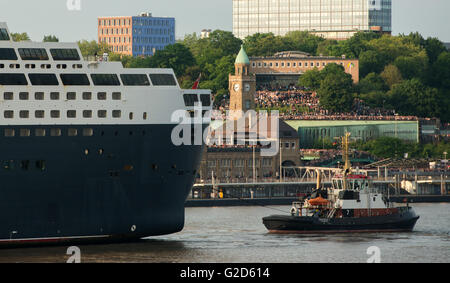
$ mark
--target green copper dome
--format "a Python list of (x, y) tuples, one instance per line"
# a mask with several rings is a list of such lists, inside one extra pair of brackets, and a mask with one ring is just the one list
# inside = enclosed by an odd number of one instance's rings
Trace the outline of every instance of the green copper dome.
[(235, 64), (250, 64), (250, 61), (244, 49), (243, 45), (241, 45), (241, 49), (236, 59)]

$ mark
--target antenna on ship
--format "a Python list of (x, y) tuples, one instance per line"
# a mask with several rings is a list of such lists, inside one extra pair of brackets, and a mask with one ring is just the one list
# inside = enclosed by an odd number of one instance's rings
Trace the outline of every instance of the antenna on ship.
[(344, 137), (342, 137), (343, 153), (343, 157), (345, 162), (344, 169), (344, 175), (346, 176), (350, 174), (351, 172), (351, 163), (349, 157), (349, 141), (351, 134), (352, 133), (346, 132)]

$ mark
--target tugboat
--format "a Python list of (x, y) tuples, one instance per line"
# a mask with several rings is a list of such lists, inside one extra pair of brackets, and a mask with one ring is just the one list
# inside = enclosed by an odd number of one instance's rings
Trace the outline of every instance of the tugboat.
[(348, 156), (349, 141), (350, 133), (346, 133), (343, 139), (345, 166), (342, 172), (336, 175), (332, 181), (332, 187), (327, 189), (321, 188), (319, 176), (317, 188), (305, 202), (294, 202), (291, 211), (291, 215), (275, 215), (263, 218), (263, 223), (271, 233), (296, 233), (305, 234), (383, 232), (409, 232), (413, 230), (416, 223), (419, 218), (408, 204), (397, 206), (378, 190), (373, 187), (371, 179), (365, 175), (352, 172)]

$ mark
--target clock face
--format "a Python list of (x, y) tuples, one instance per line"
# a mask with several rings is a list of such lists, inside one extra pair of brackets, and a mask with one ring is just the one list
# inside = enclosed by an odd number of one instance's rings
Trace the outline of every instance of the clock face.
[(251, 88), (250, 84), (245, 84), (244, 87), (245, 91), (248, 92), (249, 92)]
[(234, 84), (234, 89), (236, 92), (239, 91), (240, 87), (240, 85), (238, 84)]

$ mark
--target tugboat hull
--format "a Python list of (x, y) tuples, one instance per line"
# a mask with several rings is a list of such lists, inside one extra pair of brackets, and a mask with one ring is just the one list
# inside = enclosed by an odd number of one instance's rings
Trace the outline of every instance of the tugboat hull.
[(294, 233), (307, 234), (330, 233), (348, 233), (379, 232), (409, 232), (413, 230), (416, 223), (419, 218), (411, 209), (403, 214), (354, 218), (326, 218), (310, 217), (288, 216), (276, 215), (263, 218), (263, 222), (267, 229), (272, 233)]

